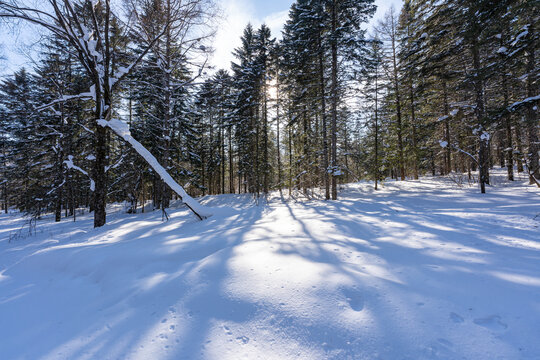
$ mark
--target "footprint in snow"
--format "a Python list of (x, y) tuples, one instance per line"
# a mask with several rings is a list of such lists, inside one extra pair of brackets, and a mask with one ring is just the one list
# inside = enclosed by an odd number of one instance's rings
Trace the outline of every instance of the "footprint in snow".
[(456, 355), (453, 348), (453, 343), (443, 338), (439, 338), (435, 341), (432, 341), (428, 346), (424, 348), (424, 354), (430, 359), (454, 359)]
[(507, 324), (501, 321), (501, 317), (497, 315), (493, 315), (482, 318), (478, 318), (473, 320), (474, 323), (478, 325), (494, 331), (504, 331), (508, 326)]
[(239, 343), (243, 344), (247, 344), (250, 340), (249, 337), (243, 336), (239, 337), (236, 338), (236, 339)]
[(232, 335), (232, 332), (228, 326), (224, 325), (223, 328), (226, 334), (228, 335)]
[(462, 323), (464, 322), (464, 318), (460, 316), (460, 315), (453, 312), (451, 312), (450, 315), (451, 320), (455, 323)]
[(359, 290), (353, 289), (344, 289), (343, 291), (343, 295), (345, 296), (347, 301), (351, 308), (355, 311), (362, 311), (364, 306), (364, 301), (362, 296)]
[(438, 342), (443, 345), (448, 347), (452, 347), (453, 345), (453, 343), (443, 338), (440, 338), (436, 340), (438, 341)]

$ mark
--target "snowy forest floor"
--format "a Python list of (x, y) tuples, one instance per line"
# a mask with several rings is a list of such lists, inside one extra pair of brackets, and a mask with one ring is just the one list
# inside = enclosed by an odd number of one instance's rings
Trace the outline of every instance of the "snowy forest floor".
[(461, 188), (447, 178), (424, 178), (418, 181), (386, 182), (381, 190), (375, 192), (369, 182), (344, 185), (338, 201), (296, 201), (274, 195), (267, 204), (256, 206), (248, 195), (226, 195), (207, 197), (202, 202), (216, 209), (216, 215), (200, 223), (185, 208), (171, 209), (169, 222), (162, 222), (160, 211), (141, 214), (125, 214), (122, 206), (111, 207), (107, 225), (93, 230), (91, 214), (74, 221), (53, 222), (51, 216), (37, 222), (35, 235), (27, 236), (19, 230), (25, 221), (19, 214), (0, 215), (0, 358), (7, 359), (320, 359), (540, 359), (540, 191), (522, 181), (507, 183), (499, 170), (487, 194), (481, 196), (476, 186)]

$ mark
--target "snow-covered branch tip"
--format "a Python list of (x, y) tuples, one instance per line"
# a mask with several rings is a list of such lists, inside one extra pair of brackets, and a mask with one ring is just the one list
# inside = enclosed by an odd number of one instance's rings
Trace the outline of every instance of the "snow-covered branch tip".
[(49, 103), (36, 108), (35, 111), (39, 112), (51, 107), (57, 104), (63, 103), (67, 101), (81, 99), (96, 99), (95, 87), (96, 86), (92, 85), (89, 92), (86, 92), (75, 95), (65, 95)]
[(453, 149), (463, 153), (467, 155), (477, 164), (479, 164), (479, 162), (473, 155), (466, 151), (465, 151), (458, 147), (454, 145), (450, 144), (448, 144), (448, 142), (441, 140), (439, 140), (439, 144), (442, 148), (446, 148), (449, 146)]

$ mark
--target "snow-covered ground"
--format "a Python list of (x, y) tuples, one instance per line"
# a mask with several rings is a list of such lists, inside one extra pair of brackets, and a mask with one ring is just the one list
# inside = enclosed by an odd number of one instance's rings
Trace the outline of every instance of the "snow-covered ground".
[(215, 208), (213, 217), (199, 222), (185, 209), (172, 210), (169, 222), (162, 222), (160, 212), (131, 215), (123, 213), (121, 206), (109, 216), (107, 226), (94, 230), (88, 214), (76, 222), (53, 223), (50, 218), (39, 221), (34, 236), (19, 231), (24, 221), (18, 214), (0, 215), (0, 359), (7, 359), (349, 359), (540, 359), (540, 191), (521, 182), (512, 185), (498, 179), (485, 196), (475, 187), (459, 188), (447, 179), (426, 178), (419, 181), (387, 182), (382, 190), (375, 192), (368, 183), (350, 184), (342, 189), (339, 201), (287, 201), (274, 195), (267, 205), (255, 206), (248, 196), (228, 195), (206, 198), (205, 204)]

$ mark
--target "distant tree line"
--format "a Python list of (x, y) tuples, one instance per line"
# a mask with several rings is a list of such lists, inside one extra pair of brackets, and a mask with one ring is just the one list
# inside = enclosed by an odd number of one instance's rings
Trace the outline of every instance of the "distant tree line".
[(489, 170), (496, 166), (507, 168), (508, 180), (514, 180), (514, 171), (526, 173), (531, 183), (540, 186), (539, 153), (539, 62), (538, 58), (540, 9), (534, 1), (443, 0), (437, 1), (406, 0), (399, 15), (392, 10), (368, 34), (367, 23), (376, 10), (372, 0), (298, 0), (293, 3), (280, 41), (274, 39), (267, 26), (245, 28), (231, 69), (205, 72), (213, 5), (207, 1), (153, 0), (125, 0), (126, 15), (114, 15), (108, 1), (51, 1), (54, 21), (39, 24), (40, 14), (21, 10), (20, 1), (0, 1), (0, 17), (32, 21), (51, 30), (47, 41), (42, 44), (39, 63), (30, 71), (21, 69), (0, 83), (1, 202), (5, 212), (11, 206), (35, 215), (53, 211), (57, 220), (76, 215), (79, 208), (95, 212), (95, 226), (104, 225), (106, 203), (128, 201), (131, 211), (169, 208), (170, 200), (179, 197), (153, 166), (112, 127), (103, 126), (103, 120), (122, 119), (133, 138), (152, 153), (167, 172), (193, 196), (230, 193), (251, 193), (258, 197), (274, 190), (314, 198), (337, 199), (339, 184), (361, 179), (373, 179), (376, 187), (385, 178), (416, 179), (425, 174), (446, 175), (456, 171), (476, 178), (483, 193), (490, 182)]

